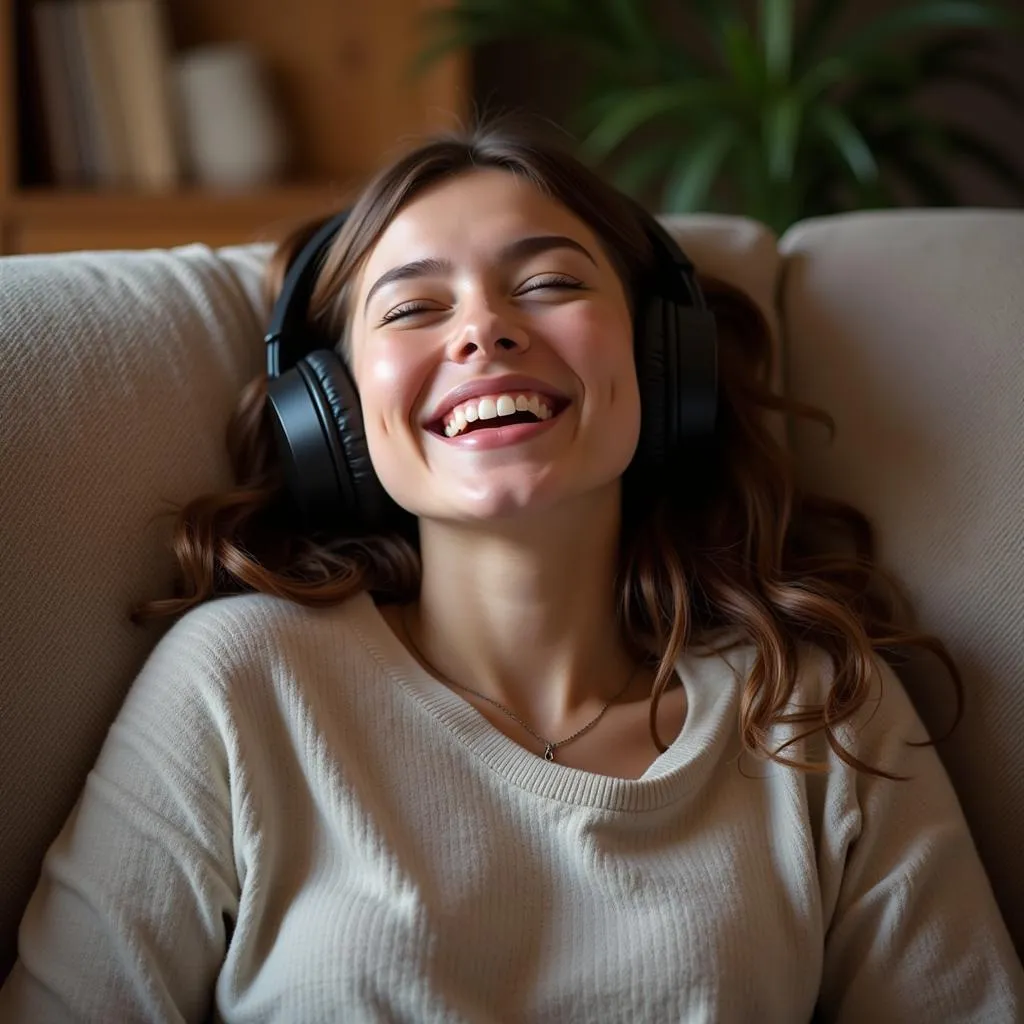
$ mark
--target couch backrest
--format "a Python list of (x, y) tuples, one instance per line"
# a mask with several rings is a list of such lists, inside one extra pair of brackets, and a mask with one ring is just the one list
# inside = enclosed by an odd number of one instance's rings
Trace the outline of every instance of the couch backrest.
[[(792, 435), (804, 479), (822, 492), (853, 502), (877, 523), (881, 560), (907, 583), (921, 628), (939, 634), (961, 668), (966, 694), (965, 716), (951, 737), (936, 746), (956, 787), (1018, 952), (1024, 954), (1024, 878), (1019, 867), (1024, 844), (1024, 245), (1024, 211), (947, 210), (861, 213), (810, 221), (793, 228), (779, 241), (784, 263), (779, 295), (785, 330), (786, 388), (791, 395), (826, 407), (837, 422), (837, 436), (830, 447), (821, 428), (800, 426)], [(933, 737), (947, 732), (955, 712), (948, 675), (931, 656), (909, 663), (900, 673)]]
[(163, 628), (131, 625), (128, 610), (141, 599), (169, 595), (173, 569), (167, 519), (153, 519), (172, 504), (226, 483), (230, 472), (223, 446), (224, 425), (241, 383), (260, 369), (261, 324), (258, 273), (265, 253), (257, 249), (218, 253), (198, 245), (172, 252), (96, 253), (0, 259), (0, 618), (0, 977), (6, 976), (14, 959), (17, 926), (36, 880), (42, 856), (69, 813), (124, 695)]
[[(163, 509), (230, 482), (222, 435), (239, 390), (262, 367), (262, 329), (267, 313), (259, 288), (267, 247), (218, 250), (192, 246), (167, 252), (99, 253), (0, 259), (0, 524), (0, 808), (0, 979), (14, 960), (17, 927), (46, 849), (67, 817), (131, 680), (163, 629), (132, 627), (126, 616), (134, 602), (169, 593), (173, 570)], [(754, 297), (777, 332), (776, 293), (781, 285), (790, 386), (806, 399), (828, 406), (839, 421), (840, 440), (827, 458), (801, 435), (795, 439), (811, 479), (879, 513), (886, 549), (923, 599), (924, 624), (944, 634), (956, 653), (969, 656), (967, 688), (975, 692), (973, 720), (947, 752), (1018, 945), (1024, 947), (1024, 898), (999, 845), (1001, 808), (1024, 808), (1024, 785), (1011, 726), (1021, 721), (1020, 659), (1023, 619), (1006, 605), (1014, 571), (1024, 575), (1012, 495), (1024, 493), (1020, 470), (1007, 449), (1024, 438), (1019, 405), (1014, 415), (1007, 382), (1021, 367), (1020, 329), (1024, 298), (1013, 300), (1009, 277), (1024, 253), (1024, 215), (993, 223), (928, 214), (916, 221), (839, 219), (812, 223), (786, 237), (784, 265), (771, 233), (748, 219), (706, 215), (671, 219), (670, 225), (700, 269), (734, 283)], [(872, 386), (927, 350), (923, 337), (942, 337), (942, 358), (885, 390)], [(959, 493), (970, 458), (969, 479), (988, 487), (977, 507), (957, 505), (958, 519), (933, 515)], [(932, 246), (935, 232), (970, 266), (971, 279), (958, 284), (952, 259), (944, 265)], [(953, 456), (903, 444), (924, 437), (951, 448), (958, 474), (938, 472)], [(899, 273), (886, 273), (887, 251), (900, 240), (910, 253)], [(984, 472), (965, 439), (1000, 437), (1002, 448), (985, 447)], [(954, 323), (969, 337), (984, 335), (961, 360)], [(951, 574), (948, 553), (960, 543), (964, 559)], [(1021, 825), (1002, 834), (1024, 846)], [(987, 555), (977, 546), (998, 542), (1001, 556)], [(882, 408), (865, 416), (866, 395)], [(885, 464), (887, 474), (880, 489), (875, 466)]]

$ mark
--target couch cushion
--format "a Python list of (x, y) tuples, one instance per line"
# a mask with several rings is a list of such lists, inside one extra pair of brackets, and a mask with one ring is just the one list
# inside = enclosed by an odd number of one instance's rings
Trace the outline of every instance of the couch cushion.
[(161, 508), (230, 482), (222, 436), (239, 389), (261, 366), (260, 248), (216, 252), (198, 245), (170, 252), (97, 253), (0, 259), (0, 478), (2, 655), (0, 672), (0, 978), (14, 960), (16, 927), (36, 879), (42, 855), (68, 815), (129, 684), (162, 628), (132, 626), (127, 615), (135, 601), (168, 595), (173, 569), (167, 518), (153, 520)]
[[(827, 408), (838, 423), (834, 446), (814, 424), (793, 430), (793, 441), (807, 484), (862, 507), (878, 525), (882, 560), (907, 582), (922, 627), (943, 637), (963, 672), (967, 701), (965, 717), (951, 738), (937, 746), (956, 786), (1018, 949), (1024, 952), (1024, 879), (1017, 864), (1024, 845), (1024, 758), (1020, 755), (1024, 722), (1024, 295), (1024, 212), (955, 210), (856, 214), (806, 222), (790, 230), (779, 242), (784, 261), (781, 299), (785, 336), (788, 390), (796, 397)], [(929, 658), (906, 667), (907, 687), (934, 736), (947, 731), (954, 712), (942, 665)]]

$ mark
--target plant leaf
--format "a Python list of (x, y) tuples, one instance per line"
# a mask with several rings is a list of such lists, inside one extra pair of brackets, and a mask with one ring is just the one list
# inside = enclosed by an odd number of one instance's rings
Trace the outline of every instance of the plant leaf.
[(938, 82), (958, 80), (968, 82), (1004, 100), (1017, 111), (1024, 102), (1024, 91), (1015, 87), (1008, 78), (991, 68), (968, 60), (991, 53), (991, 40), (955, 36), (931, 43), (912, 56), (881, 55), (871, 58), (864, 64), (859, 81), (844, 98), (844, 108), (849, 112), (852, 107), (905, 100), (923, 88)]
[(878, 167), (874, 156), (863, 135), (850, 119), (834, 104), (819, 104), (812, 110), (811, 119), (819, 130), (833, 145), (858, 182), (865, 184), (875, 181), (878, 176)]
[(694, 12), (702, 23), (709, 37), (715, 41), (720, 41), (724, 34), (725, 27), (732, 21), (740, 17), (734, 0), (692, 0), (688, 5)]
[(581, 149), (593, 160), (603, 159), (637, 129), (657, 117), (670, 113), (682, 114), (689, 110), (697, 110), (704, 116), (715, 107), (721, 108), (724, 91), (722, 82), (706, 79), (696, 79), (688, 82), (678, 83), (639, 90), (633, 89), (622, 90), (613, 98), (608, 99), (598, 123), (581, 144)]
[(850, 203), (845, 204), (844, 208), (865, 209), (873, 209), (888, 208), (903, 205), (899, 197), (895, 193), (889, 181), (880, 175), (875, 182), (857, 187)]
[(972, 48), (965, 45), (963, 40), (945, 40), (946, 45), (934, 46), (920, 54), (920, 81), (925, 84), (941, 81), (956, 80), (969, 83), (1003, 100), (1018, 113), (1024, 105), (1024, 90), (1017, 87), (1004, 75), (996, 71), (990, 66), (966, 62), (964, 58), (981, 50), (990, 52), (991, 46), (979, 46), (977, 40)]
[(878, 51), (895, 39), (909, 32), (926, 29), (981, 28), (993, 29), (1014, 27), (1020, 20), (1001, 6), (981, 0), (927, 0), (910, 6), (897, 8), (881, 15), (842, 41), (832, 54), (844, 58), (854, 65), (858, 64), (864, 56)]
[(413, 75), (419, 75), (439, 59), (454, 50), (466, 49), (501, 39), (532, 36), (536, 28), (531, 3), (527, 2), (512, 11), (499, 0), (456, 0), (451, 6), (430, 8), (419, 15), (422, 34), (425, 42), (412, 63)]
[[(550, 37), (556, 24), (561, 38), (572, 43), (588, 37), (600, 43), (601, 47), (616, 55), (620, 62), (634, 63), (645, 58), (649, 60), (652, 54), (651, 48), (652, 34), (647, 31), (637, 3), (627, 3), (622, 0), (589, 0), (585, 10), (577, 0), (564, 3), (546, 0), (546, 4), (559, 7), (558, 14), (549, 11), (543, 18), (536, 19), (538, 38)], [(505, 7), (516, 8), (522, 0), (501, 0)]]
[(727, 55), (725, 49), (723, 27), (728, 20), (736, 16), (735, 3), (731, 0), (691, 0), (685, 6), (696, 18), (699, 27), (702, 31), (708, 46), (696, 46), (696, 50), (711, 50), (718, 62), (713, 65), (716, 72), (727, 63)]
[(916, 114), (900, 119), (893, 127), (865, 134), (881, 168), (880, 179), (888, 179), (893, 173), (912, 189), (925, 204), (944, 207), (957, 205), (957, 199), (950, 181), (939, 169), (948, 162), (948, 141), (944, 138), (941, 127), (929, 119)]
[(846, 60), (836, 57), (829, 57), (816, 64), (803, 74), (796, 82), (796, 87), (804, 103), (810, 103), (822, 93), (849, 76), (850, 72), (849, 64)]
[(910, 150), (901, 150), (890, 153), (890, 162), (896, 173), (906, 181), (922, 200), (924, 205), (935, 207), (953, 207), (958, 205), (958, 198), (948, 180), (920, 155)]
[(1017, 167), (1006, 154), (972, 132), (957, 125), (941, 124), (924, 115), (912, 112), (906, 112), (894, 118), (892, 126), (876, 135), (877, 151), (883, 159), (892, 151), (898, 160), (901, 153), (910, 152), (945, 165), (960, 156), (973, 160), (996, 179), (1019, 194), (1024, 195), (1024, 169)]
[[(453, 49), (476, 47), (494, 41), (525, 38), (545, 43), (562, 42), (570, 45), (596, 63), (611, 63), (621, 69), (628, 63), (651, 64), (654, 55), (646, 50), (638, 54), (636, 40), (623, 47), (623, 24), (618, 20), (625, 5), (624, 0), (596, 0), (585, 7), (576, 0), (455, 0), (451, 5), (424, 12), (426, 46), (414, 63), (416, 67), (424, 67)], [(638, 26), (644, 23), (635, 16), (633, 20)]]
[(632, 42), (643, 51), (653, 52), (660, 48), (658, 32), (648, 13), (642, 9), (647, 5), (636, 0), (604, 0), (609, 12), (609, 21), (620, 30), (624, 39)]
[(763, 90), (767, 76), (763, 56), (758, 47), (749, 25), (737, 17), (726, 22), (722, 28), (724, 51), (727, 68), (736, 83), (749, 94), (754, 95), (758, 94)]
[(964, 81), (1004, 101), (1018, 114), (1024, 106), (1024, 91), (1017, 88), (1004, 77), (990, 68), (961, 66), (951, 66), (933, 77), (937, 80), (946, 81)]
[(844, 4), (844, 0), (817, 0), (814, 7), (808, 15), (798, 33), (794, 49), (794, 65), (800, 73), (811, 69), (817, 51), (825, 36), (831, 28), (838, 12)]
[(768, 174), (772, 181), (779, 182), (790, 178), (793, 174), (798, 140), (804, 109), (800, 96), (796, 93), (790, 92), (769, 103), (765, 108), (762, 121), (762, 136), (767, 157)]
[(720, 123), (709, 126), (697, 139), (692, 147), (687, 147), (676, 162), (664, 192), (663, 203), (665, 212), (690, 212), (698, 210), (705, 201), (723, 161), (738, 140), (739, 128), (733, 123)]
[(760, 0), (760, 26), (762, 39), (765, 69), (769, 80), (779, 83), (788, 79), (791, 66), (794, 24), (794, 0)]
[(673, 138), (670, 142), (654, 143), (625, 155), (611, 172), (611, 176), (617, 186), (628, 194), (635, 197), (660, 177), (665, 174), (678, 154), (680, 146), (678, 138)]
[(982, 167), (993, 177), (1019, 195), (1024, 196), (1024, 169), (1016, 165), (1006, 154), (973, 133), (956, 125), (946, 125), (941, 129), (951, 145), (953, 153), (970, 158)]

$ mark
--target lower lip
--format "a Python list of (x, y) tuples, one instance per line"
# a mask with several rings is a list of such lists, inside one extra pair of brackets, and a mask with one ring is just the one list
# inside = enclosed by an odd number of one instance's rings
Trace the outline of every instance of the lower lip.
[(478, 450), (486, 450), (518, 444), (540, 436), (550, 430), (563, 414), (559, 413), (543, 421), (477, 429), (467, 434), (451, 437), (439, 436), (438, 439), (449, 445), (462, 448)]

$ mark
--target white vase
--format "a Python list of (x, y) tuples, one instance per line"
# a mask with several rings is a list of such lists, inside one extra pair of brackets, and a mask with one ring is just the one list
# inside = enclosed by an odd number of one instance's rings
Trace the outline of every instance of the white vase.
[(179, 105), (181, 140), (191, 177), (200, 185), (235, 189), (269, 184), (281, 178), (287, 161), (287, 141), (281, 120), (269, 94), (262, 68), (255, 54), (244, 43), (204, 46), (175, 57), (173, 72)]

